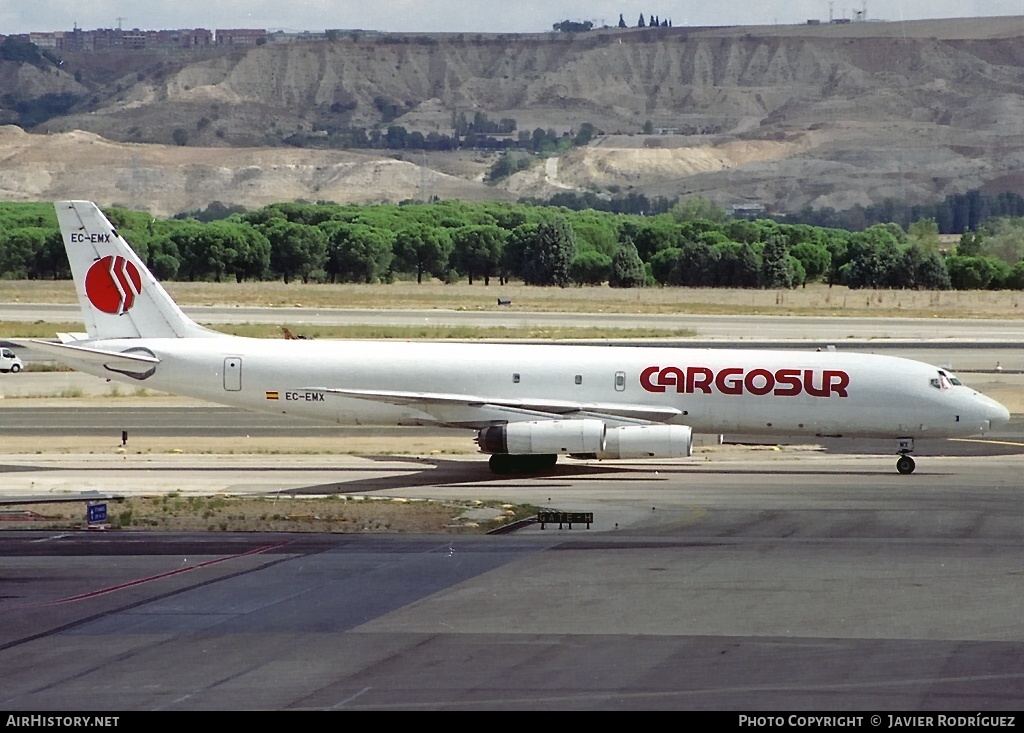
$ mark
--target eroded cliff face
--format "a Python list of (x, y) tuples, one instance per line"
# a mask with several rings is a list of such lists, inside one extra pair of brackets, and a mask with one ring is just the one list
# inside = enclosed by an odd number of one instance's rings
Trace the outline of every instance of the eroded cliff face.
[(206, 148), (113, 142), (90, 132), (76, 131), (45, 135), (29, 134), (14, 126), (0, 127), (0, 200), (37, 201), (84, 198), (106, 205), (118, 204), (164, 216), (205, 207), (213, 201), (255, 208), (279, 201), (316, 200), (371, 204), (437, 196), (446, 199), (482, 200), (512, 198), (506, 193), (469, 180), (427, 169), (412, 163), (353, 152), (299, 150), (291, 148)]
[[(649, 118), (658, 126), (697, 131), (728, 131), (751, 120), (771, 126), (790, 113), (826, 121), (838, 115), (866, 118), (933, 117), (950, 126), (966, 120), (961, 111), (965, 102), (1019, 94), (1024, 77), (1024, 60), (1018, 38), (964, 39), (915, 36), (850, 38), (826, 28), (816, 35), (796, 26), (792, 35), (664, 29), (649, 34), (592, 32), (569, 39), (541, 37), (390, 37), (266, 46), (198, 60), (168, 73), (144, 76), (113, 98), (89, 113), (97, 125), (130, 112), (135, 124), (153, 117), (188, 126), (190, 115), (206, 109), (208, 118), (258, 112), (244, 129), (225, 130), (232, 136), (249, 136), (258, 143), (264, 136), (291, 132), (282, 123), (309, 129), (324, 124), (369, 125), (392, 121), (450, 131), (450, 113), (482, 111), (493, 117), (548, 118), (555, 127), (587, 119), (606, 130), (636, 131)], [(47, 129), (82, 127), (82, 116), (53, 122)], [(114, 129), (93, 130), (110, 137)], [(1003, 26), (987, 18), (994, 30)]]
[[(515, 118), (519, 130), (571, 130), (588, 120), (607, 134), (562, 158), (555, 181), (547, 167), (521, 174), (503, 185), (501, 196), (542, 193), (562, 187), (625, 188), (669, 196), (699, 193), (725, 203), (755, 200), (777, 208), (869, 203), (889, 197), (922, 201), (1012, 178), (1024, 160), (1024, 43), (1024, 18), (986, 19), (899, 24), (700, 30), (681, 28), (580, 34), (574, 38), (543, 36), (387, 36), (262, 47), (160, 66), (159, 73), (127, 74), (87, 111), (48, 121), (39, 130), (58, 133), (79, 129), (124, 142), (170, 142), (176, 129), (188, 132), (187, 146), (272, 146), (297, 133), (309, 137), (345, 126), (402, 125), (411, 131), (451, 133), (452, 114), (483, 112), (492, 120)], [(642, 136), (639, 132), (647, 121), (669, 134)], [(394, 191), (378, 190), (377, 199), (395, 199)]]

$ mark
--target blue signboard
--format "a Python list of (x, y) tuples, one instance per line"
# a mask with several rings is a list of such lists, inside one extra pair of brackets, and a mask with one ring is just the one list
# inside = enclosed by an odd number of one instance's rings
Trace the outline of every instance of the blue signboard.
[(88, 506), (88, 521), (90, 524), (97, 523), (102, 523), (107, 521), (107, 503), (101, 503), (99, 504), (92, 504)]

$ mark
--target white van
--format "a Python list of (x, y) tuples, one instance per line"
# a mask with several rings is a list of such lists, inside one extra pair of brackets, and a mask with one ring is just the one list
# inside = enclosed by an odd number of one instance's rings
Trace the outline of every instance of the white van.
[(0, 373), (15, 373), (20, 372), (23, 368), (23, 363), (10, 348), (0, 348)]

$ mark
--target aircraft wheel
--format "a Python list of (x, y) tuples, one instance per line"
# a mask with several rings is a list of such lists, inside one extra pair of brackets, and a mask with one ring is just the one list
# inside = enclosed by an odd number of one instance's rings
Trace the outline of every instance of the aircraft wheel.
[(513, 463), (510, 456), (503, 454), (490, 455), (489, 462), (489, 468), (493, 474), (502, 475), (512, 473), (513, 469)]
[(551, 469), (556, 465), (558, 456), (555, 454), (545, 454), (541, 455), (531, 456), (531, 470), (535, 472), (543, 471)]
[(499, 475), (514, 474), (535, 474), (553, 468), (557, 461), (557, 454), (522, 455), (494, 454), (489, 457), (489, 467), (492, 473)]
[(912, 474), (916, 467), (914, 459), (907, 455), (902, 455), (897, 461), (896, 467), (898, 472), (901, 474)]

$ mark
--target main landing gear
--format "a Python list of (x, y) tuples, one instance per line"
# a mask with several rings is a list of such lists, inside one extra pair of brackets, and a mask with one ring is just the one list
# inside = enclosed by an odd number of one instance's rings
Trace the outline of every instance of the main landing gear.
[(899, 442), (899, 450), (900, 456), (897, 461), (896, 466), (898, 472), (905, 475), (913, 473), (916, 467), (914, 459), (909, 455), (913, 449), (913, 439), (901, 439)]
[(549, 470), (555, 466), (558, 455), (540, 454), (513, 455), (507, 454), (492, 454), (489, 460), (489, 466), (492, 473), (501, 475), (506, 474), (536, 474)]

